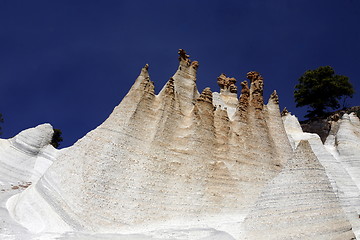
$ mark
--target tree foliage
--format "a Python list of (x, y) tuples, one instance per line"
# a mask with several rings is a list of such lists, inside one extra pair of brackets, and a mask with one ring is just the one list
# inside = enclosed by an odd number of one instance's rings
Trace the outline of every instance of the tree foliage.
[(299, 83), (295, 87), (294, 96), (297, 107), (307, 106), (311, 108), (306, 116), (310, 118), (324, 116), (328, 108), (334, 109), (338, 109), (340, 105), (339, 101), (343, 98), (350, 97), (354, 94), (354, 89), (352, 85), (349, 81), (348, 77), (340, 75), (336, 75), (332, 67), (328, 66), (322, 66), (314, 70), (309, 70), (304, 73), (299, 79)]
[(51, 142), (50, 144), (56, 148), (58, 148), (60, 146), (60, 142), (64, 141), (63, 140), (62, 136), (60, 135), (62, 135), (62, 131), (59, 129), (53, 129), (54, 131)]
[[(4, 121), (2, 114), (0, 112), (0, 123), (3, 123)], [(2, 135), (2, 130), (1, 132), (2, 128), (0, 125), (0, 135)]]

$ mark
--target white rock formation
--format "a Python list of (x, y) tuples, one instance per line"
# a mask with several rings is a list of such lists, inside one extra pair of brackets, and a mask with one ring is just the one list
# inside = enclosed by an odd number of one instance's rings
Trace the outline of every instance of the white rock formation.
[(56, 156), (56, 151), (50, 144), (53, 132), (53, 127), (49, 124), (44, 124), (36, 127), (25, 130), (20, 133), (13, 138), (6, 140), (0, 138), (0, 175), (2, 179), (12, 183), (23, 182), (36, 182), (45, 172), (52, 163)]
[(326, 148), (341, 165), (336, 167), (338, 171), (341, 169), (341, 173), (337, 175), (336, 181), (340, 187), (340, 196), (345, 204), (345, 209), (348, 213), (350, 221), (351, 221), (357, 237), (360, 238), (360, 223), (359, 219), (360, 215), (360, 165), (360, 125), (359, 118), (353, 113), (349, 115), (345, 113), (338, 123), (333, 124), (330, 134), (326, 140), (325, 145)]
[[(347, 115), (344, 115), (344, 119), (337, 123), (333, 122), (332, 125), (332, 129), (324, 145), (322, 143), (320, 137), (316, 134), (308, 133), (304, 133), (296, 117), (290, 114), (283, 117), (284, 125), (290, 141), (294, 149), (301, 140), (308, 140), (313, 151), (322, 165), (324, 166), (327, 175), (332, 185), (335, 194), (339, 197), (341, 205), (348, 218), (357, 237), (360, 238), (360, 223), (359, 218), (360, 192), (357, 183), (350, 175), (350, 173), (347, 169), (345, 164), (342, 159), (341, 154), (339, 154), (338, 145), (334, 140), (338, 138), (337, 136), (339, 128), (339, 125), (347, 124)], [(346, 151), (346, 155), (353, 155), (353, 159), (359, 159), (359, 150), (354, 149)], [(351, 131), (356, 132), (356, 126), (351, 125)], [(354, 139), (354, 133), (349, 135), (349, 139)]]
[[(157, 95), (148, 73), (148, 64), (144, 67), (129, 92), (105, 122), (67, 149), (58, 151), (49, 146), (49, 125), (40, 126), (41, 131), (33, 130), (12, 140), (0, 140), (0, 173), (6, 173), (10, 181), (33, 181), (32, 185), (24, 191), (10, 198), (6, 203), (7, 210), (20, 227), (26, 227), (20, 232), (47, 239), (57, 238), (76, 239), (92, 238), (97, 239), (239, 239), (272, 232), (271, 226), (278, 220), (295, 219), (287, 226), (293, 230), (277, 229), (277, 236), (316, 236), (325, 235), (332, 239), (352, 239), (352, 226), (356, 233), (359, 229), (357, 208), (359, 201), (357, 166), (359, 161), (357, 144), (359, 124), (354, 117), (345, 118), (324, 147), (317, 135), (303, 133), (296, 118), (288, 115), (281, 119), (276, 91), (271, 95), (268, 104), (264, 106), (263, 93), (263, 79), (258, 72), (248, 72), (249, 86), (247, 81), (242, 81), (241, 98), (237, 98), (236, 80), (222, 75), (218, 78), (221, 93), (214, 93), (208, 88), (199, 93), (196, 86), (196, 71), (199, 63), (190, 60), (185, 51), (179, 50), (179, 68)], [(308, 140), (315, 155), (310, 152), (309, 146), (302, 146), (293, 159), (293, 152), (300, 140)], [(306, 209), (310, 210), (317, 228), (306, 223)], [(346, 137), (350, 128), (354, 132), (351, 143)], [(267, 209), (274, 209), (264, 217), (260, 215)], [(281, 218), (277, 211), (283, 211), (288, 217)], [(41, 178), (37, 180), (56, 157), (54, 162)], [(321, 209), (312, 209), (315, 204), (323, 204)], [(299, 200), (294, 197), (303, 192), (304, 198)], [(273, 192), (285, 193), (280, 197), (274, 197)], [(326, 195), (317, 194), (316, 189), (325, 191)], [(292, 200), (288, 202), (284, 196), (289, 196)], [(327, 217), (322, 220), (317, 214)], [(350, 143), (354, 151), (347, 148)], [(301, 202), (303, 209), (296, 205)], [(314, 188), (312, 193), (308, 186)], [(265, 225), (258, 226), (263, 221)], [(22, 164), (27, 157), (26, 164)]]
[(296, 149), (294, 156), (286, 165), (282, 172), (268, 184), (250, 213), (247, 217), (244, 223), (246, 231), (244, 239), (271, 239), (275, 240), (290, 239), (309, 239), (325, 240), (334, 239), (342, 240), (355, 238), (351, 225), (347, 219), (343, 210), (326, 174), (325, 170), (316, 157), (307, 141), (301, 141)]
[[(137, 228), (149, 228), (153, 225), (174, 221), (189, 221), (213, 227), (210, 222), (225, 215), (242, 216), (256, 200), (264, 184), (275, 176), (290, 156), (292, 151), (285, 134), (276, 137), (270, 132), (266, 119), (278, 118), (277, 122), (281, 122), (279, 111), (276, 117), (249, 101), (246, 111), (250, 117), (246, 120), (230, 121), (226, 111), (218, 108), (214, 111), (211, 89), (206, 89), (200, 94), (196, 91), (196, 76), (197, 62), (191, 62), (184, 52), (180, 51), (180, 68), (159, 93), (155, 96), (153, 84), (149, 79), (147, 65), (143, 68), (140, 75), (127, 95), (106, 121), (79, 141), (65, 152), (59, 154), (58, 159), (49, 169), (37, 184), (7, 203), (15, 219), (33, 232), (52, 231), (84, 230), (97, 232), (130, 231)], [(30, 215), (33, 221), (28, 221), (23, 218)], [(256, 92), (257, 101), (263, 97)], [(255, 86), (251, 93), (258, 91)], [(253, 78), (256, 81), (259, 74)]]
[(5, 204), (10, 197), (22, 191), (38, 181), (55, 159), (58, 151), (50, 145), (51, 140), (53, 133), (53, 127), (49, 124), (45, 124), (23, 131), (14, 137), (8, 140), (0, 139), (0, 224), (0, 239), (31, 239), (27, 230), (15, 222), (10, 216)]
[(345, 114), (339, 124), (339, 128), (335, 136), (335, 145), (342, 163), (351, 176), (353, 180), (357, 185), (360, 189), (360, 154), (359, 155), (360, 149), (360, 121), (353, 112), (351, 115)]
[(220, 93), (214, 91), (212, 95), (213, 99), (213, 104), (215, 107), (220, 108), (227, 111), (227, 114), (230, 120), (233, 120), (238, 106), (237, 89), (236, 84), (235, 86), (236, 80), (237, 79), (228, 77), (227, 78), (225, 74), (221, 74), (217, 79), (218, 84), (220, 88)]

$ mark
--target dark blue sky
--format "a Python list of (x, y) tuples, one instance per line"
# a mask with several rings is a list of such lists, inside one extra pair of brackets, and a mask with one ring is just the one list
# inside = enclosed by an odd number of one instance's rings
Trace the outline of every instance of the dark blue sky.
[(48, 1), (2, 0), (0, 6), (0, 110), (5, 120), (2, 138), (9, 138), (24, 129), (48, 122), (56, 128), (62, 129), (64, 141), (62, 147), (70, 145), (103, 122), (125, 95), (146, 63), (150, 65), (150, 76), (159, 91), (165, 83), (175, 72), (178, 65), (177, 50), (183, 47), (191, 56), (191, 60), (199, 60), (198, 87), (200, 91), (209, 85), (213, 91), (218, 91), (216, 77), (223, 73), (242, 81), (248, 71), (255, 70), (261, 72), (265, 80), (265, 98), (275, 89), (279, 92), (281, 108), (286, 107), (293, 113), (300, 117), (304, 115), (306, 108), (296, 109), (292, 93), (299, 77), (306, 70), (328, 65), (333, 66), (337, 74), (348, 76), (357, 91), (354, 97), (348, 101), (348, 105), (360, 105), (360, 25), (360, 0), (294, 0), (202, 1), (114, 1), (65, 1)]

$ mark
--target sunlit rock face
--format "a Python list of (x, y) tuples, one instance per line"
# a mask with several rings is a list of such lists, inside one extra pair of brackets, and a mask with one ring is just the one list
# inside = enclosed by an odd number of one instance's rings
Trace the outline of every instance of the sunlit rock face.
[(349, 114), (344, 114), (341, 120), (337, 122), (333, 122), (330, 133), (325, 142), (325, 148), (342, 164), (338, 167), (340, 170), (340, 166), (347, 173), (337, 177), (336, 181), (343, 185), (340, 189), (340, 194), (349, 213), (349, 218), (352, 224), (358, 239), (360, 236), (360, 223), (359, 219), (360, 213), (360, 143), (360, 125), (359, 118), (353, 113)]
[[(347, 146), (347, 139), (354, 139), (354, 134), (360, 129), (352, 124), (348, 125), (348, 116), (344, 115), (343, 120), (331, 123), (331, 130), (329, 135), (324, 145), (317, 134), (309, 133), (304, 133), (296, 117), (290, 114), (286, 114), (283, 117), (283, 122), (291, 144), (294, 150), (301, 140), (307, 140), (310, 144), (313, 151), (319, 161), (324, 167), (331, 184), (334, 192), (340, 200), (340, 204), (352, 226), (352, 228), (358, 238), (360, 233), (359, 209), (360, 203), (360, 192), (357, 184), (358, 182), (353, 179), (348, 170), (346, 164), (343, 160), (343, 154), (350, 156), (352, 155), (352, 159), (359, 159), (359, 155), (360, 151), (355, 148), (349, 149), (340, 153), (339, 148), (340, 146), (336, 142), (342, 133), (338, 136), (339, 126), (345, 124), (345, 129), (351, 129), (347, 136), (343, 136), (344, 142), (340, 144), (343, 148)], [(353, 116), (353, 122), (357, 122), (356, 121)]]
[(354, 113), (349, 115), (345, 113), (340, 122), (338, 130), (335, 136), (335, 146), (336, 146), (342, 163), (349, 173), (356, 184), (357, 184), (358, 188), (360, 187), (360, 153), (359, 155), (360, 149), (360, 122)]
[[(189, 56), (181, 49), (179, 69), (156, 96), (153, 84), (150, 80), (147, 65), (143, 69), (129, 92), (105, 122), (58, 156), (57, 160), (49, 169), (39, 182), (18, 197), (10, 200), (14, 218), (34, 232), (47, 231), (65, 231), (69, 229), (95, 231), (117, 231), (128, 230), (138, 226), (150, 227), (156, 223), (173, 221), (192, 220), (204, 224), (211, 218), (228, 215), (245, 214), (256, 200), (265, 183), (277, 175), (292, 153), (281, 119), (277, 103), (271, 99), (268, 107), (262, 105), (262, 77), (254, 71), (250, 75), (251, 85), (247, 103), (234, 111), (234, 120), (230, 120), (227, 111), (213, 104), (213, 94), (209, 88), (199, 93), (196, 86), (196, 71), (199, 63), (190, 61)], [(21, 216), (32, 216), (33, 222), (24, 221)]]
[(178, 69), (157, 95), (149, 75), (149, 66), (145, 65), (129, 92), (103, 123), (69, 148), (58, 151), (49, 145), (53, 131), (50, 125), (41, 125), (33, 129), (27, 130), (10, 140), (0, 140), (0, 182), (33, 181), (32, 186), (7, 200), (5, 209), (5, 200), (11, 195), (0, 195), (0, 218), (9, 218), (4, 227), (0, 221), (0, 236), (16, 236), (19, 231), (28, 235), (21, 235), (20, 239), (30, 239), (35, 236), (47, 239), (266, 239), (351, 239), (360, 231), (359, 216), (360, 197), (358, 172), (359, 154), (359, 120), (353, 115), (345, 115), (342, 120), (333, 124), (324, 146), (318, 135), (303, 132), (295, 116), (288, 114), (280, 116), (278, 95), (275, 90), (265, 106), (263, 96), (264, 80), (260, 73), (252, 71), (247, 74), (247, 80), (241, 82), (240, 98), (237, 94), (236, 79), (222, 74), (218, 77), (219, 93), (207, 88), (199, 92), (196, 85), (196, 74), (199, 63), (191, 60), (184, 50), (180, 49)]
[(301, 141), (297, 147), (293, 158), (288, 161), (281, 173), (277, 176), (265, 187), (263, 192), (254, 207), (245, 220), (244, 225), (244, 239), (272, 239), (276, 240), (287, 239), (322, 239), (326, 240), (331, 239), (351, 239), (355, 238), (352, 228), (334, 192), (324, 168), (318, 160), (307, 141)]
[[(25, 130), (14, 137), (9, 139), (0, 139), (0, 226), (0, 239), (8, 240), (17, 239), (32, 239), (28, 230), (16, 222), (11, 216), (12, 209), (7, 207), (6, 203), (9, 198), (23, 191), (29, 187), (35, 184), (53, 162), (56, 158), (58, 151), (54, 147), (50, 145), (53, 133), (53, 127), (49, 124), (43, 124), (36, 127)], [(27, 222), (32, 219), (21, 218)], [(28, 204), (25, 201), (24, 205)], [(65, 149), (60, 151), (66, 151)]]
[(23, 131), (14, 137), (8, 140), (0, 139), (0, 174), (2, 181), (15, 184), (19, 182), (30, 184), (37, 181), (42, 176), (46, 170), (52, 163), (56, 155), (56, 151), (50, 144), (54, 130), (50, 124), (44, 124)]
[(236, 111), (239, 103), (237, 95), (236, 79), (234, 78), (226, 77), (226, 74), (222, 74), (217, 78), (217, 82), (220, 88), (220, 93), (214, 92), (213, 95), (213, 104), (218, 108), (220, 108), (227, 111), (227, 114), (230, 120), (233, 120), (235, 116)]

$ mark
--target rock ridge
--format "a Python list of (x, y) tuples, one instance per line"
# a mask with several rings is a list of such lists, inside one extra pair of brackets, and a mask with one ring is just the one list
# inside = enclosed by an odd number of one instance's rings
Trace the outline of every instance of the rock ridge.
[[(18, 149), (34, 152), (33, 156), (46, 155), (55, 160), (41, 178), (25, 190), (9, 199), (6, 205), (12, 217), (32, 233), (67, 232), (111, 233), (122, 234), (145, 233), (150, 238), (165, 239), (162, 234), (169, 232), (168, 237), (181, 236), (190, 239), (198, 239), (211, 231), (205, 239), (213, 239), (217, 236), (224, 236), (228, 239), (350, 239), (359, 234), (359, 226), (357, 206), (360, 201), (358, 169), (359, 161), (360, 122), (354, 114), (346, 115), (333, 127), (324, 146), (316, 135), (303, 133), (299, 123), (290, 113), (280, 113), (278, 96), (275, 90), (265, 105), (263, 96), (264, 80), (260, 73), (252, 71), (247, 74), (247, 80), (241, 82), (241, 95), (237, 96), (236, 79), (222, 74), (216, 79), (220, 89), (219, 93), (206, 88), (200, 93), (196, 86), (198, 62), (190, 60), (190, 56), (183, 49), (179, 49), (179, 68), (156, 95), (149, 73), (149, 64), (145, 65), (126, 96), (103, 123), (67, 149), (53, 153), (49, 151), (47, 141), (38, 140), (37, 135), (48, 137), (46, 127), (30, 138), (38, 147), (33, 148), (31, 144), (19, 145)], [(189, 229), (196, 234), (189, 237)], [(12, 149), (5, 156), (14, 154)], [(3, 155), (0, 150), (0, 166)], [(0, 149), (5, 140), (0, 140)]]

